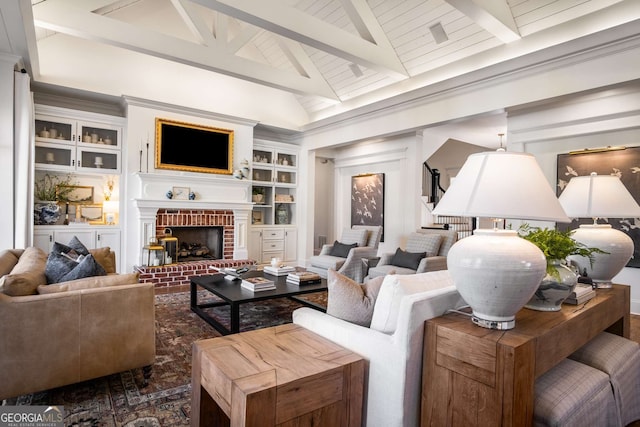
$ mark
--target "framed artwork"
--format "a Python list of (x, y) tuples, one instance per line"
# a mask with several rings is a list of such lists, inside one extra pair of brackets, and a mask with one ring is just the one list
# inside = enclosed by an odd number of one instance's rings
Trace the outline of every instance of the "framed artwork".
[(172, 189), (173, 196), (172, 199), (175, 200), (188, 200), (189, 198), (190, 188), (188, 187), (180, 187), (174, 186)]
[(57, 185), (56, 188), (57, 199), (61, 201), (70, 203), (79, 204), (94, 204), (94, 187), (90, 186)]
[(84, 220), (93, 223), (102, 223), (103, 217), (103, 206), (100, 204), (91, 204), (87, 205), (83, 205), (77, 208), (77, 212), (80, 211), (80, 217)]
[(373, 173), (353, 176), (351, 186), (351, 225), (360, 225), (383, 226), (383, 231), (381, 241), (384, 241), (384, 173)]
[[(640, 200), (640, 147), (628, 147), (622, 150), (595, 152), (588, 152), (573, 154), (559, 154), (557, 160), (557, 180), (556, 189), (558, 197), (572, 177), (589, 175), (592, 171), (602, 175), (617, 175), (638, 203)], [(614, 228), (622, 231), (631, 237), (634, 243), (634, 254), (627, 267), (640, 267), (640, 220), (631, 218), (601, 218), (598, 223), (608, 223)], [(563, 230), (568, 228), (573, 229), (577, 228), (582, 224), (593, 224), (593, 218), (580, 218), (568, 224), (558, 223), (558, 228)]]

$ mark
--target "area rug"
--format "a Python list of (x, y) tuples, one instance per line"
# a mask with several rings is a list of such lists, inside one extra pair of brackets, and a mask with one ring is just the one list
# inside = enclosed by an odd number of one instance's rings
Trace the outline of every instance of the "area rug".
[[(137, 369), (72, 385), (9, 399), (3, 403), (9, 405), (63, 405), (65, 412), (65, 426), (78, 426), (172, 427), (173, 426), (190, 426), (191, 372), (191, 350), (193, 341), (217, 337), (221, 335), (189, 309), (189, 292), (156, 295), (156, 357), (150, 382), (147, 387), (142, 386), (142, 371)], [(252, 303), (241, 306), (241, 332), (291, 322), (291, 312), (302, 305), (285, 298)], [(228, 325), (229, 319), (229, 308), (209, 308), (209, 313), (222, 323)], [(317, 304), (326, 305), (326, 291), (304, 296)], [(199, 292), (199, 302), (217, 299), (204, 290)]]

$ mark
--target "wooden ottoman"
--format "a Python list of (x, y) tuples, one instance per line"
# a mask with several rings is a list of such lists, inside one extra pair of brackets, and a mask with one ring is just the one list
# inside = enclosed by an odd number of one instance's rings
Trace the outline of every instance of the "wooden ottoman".
[(194, 342), (193, 347), (191, 426), (275, 426), (286, 425), (343, 426), (360, 426), (362, 417), (365, 361), (358, 355), (297, 325), (284, 325)]

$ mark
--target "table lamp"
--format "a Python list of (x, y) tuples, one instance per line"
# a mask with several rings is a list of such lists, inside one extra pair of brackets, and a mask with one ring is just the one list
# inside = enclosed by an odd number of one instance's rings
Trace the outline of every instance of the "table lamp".
[[(473, 235), (460, 240), (452, 246), (447, 256), (447, 264), (458, 291), (472, 310), (472, 320), (476, 325), (492, 329), (512, 329), (515, 325), (515, 315), (534, 294), (546, 272), (546, 258), (538, 247), (518, 236), (517, 230), (475, 229)], [(433, 215), (521, 219), (569, 222), (550, 185), (532, 154), (496, 151), (479, 153), (470, 155), (434, 210)]]
[(560, 196), (559, 200), (565, 211), (570, 218), (593, 218), (593, 224), (582, 224), (572, 235), (573, 239), (589, 247), (598, 248), (608, 253), (595, 253), (592, 264), (588, 258), (574, 255), (569, 257), (579, 268), (581, 273), (585, 272), (599, 288), (611, 288), (612, 280), (630, 260), (634, 252), (634, 244), (631, 238), (621, 231), (612, 228), (610, 224), (597, 224), (598, 218), (640, 218), (640, 207), (631, 194), (616, 175), (598, 175), (594, 172), (587, 176), (573, 177), (569, 182)]

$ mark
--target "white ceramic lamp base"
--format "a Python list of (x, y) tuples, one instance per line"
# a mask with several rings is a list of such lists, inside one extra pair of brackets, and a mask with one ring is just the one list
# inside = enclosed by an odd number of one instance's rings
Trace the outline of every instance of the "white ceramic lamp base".
[(594, 281), (598, 288), (612, 288), (612, 278), (617, 275), (632, 257), (634, 250), (634, 244), (631, 238), (621, 231), (614, 229), (608, 224), (592, 224), (588, 225), (581, 225), (572, 235), (573, 239), (589, 247), (595, 247), (609, 253), (607, 254), (594, 254), (593, 268), (588, 258), (579, 256), (570, 256), (569, 260), (573, 261), (579, 268), (580, 273), (586, 271), (588, 276)]
[(454, 244), (447, 255), (447, 264), (459, 293), (473, 311), (472, 321), (479, 326), (494, 329), (512, 329), (515, 325), (515, 315), (529, 300), (537, 289), (546, 272), (546, 259), (538, 247), (518, 236), (515, 230), (475, 230), (474, 235), (463, 239)]

